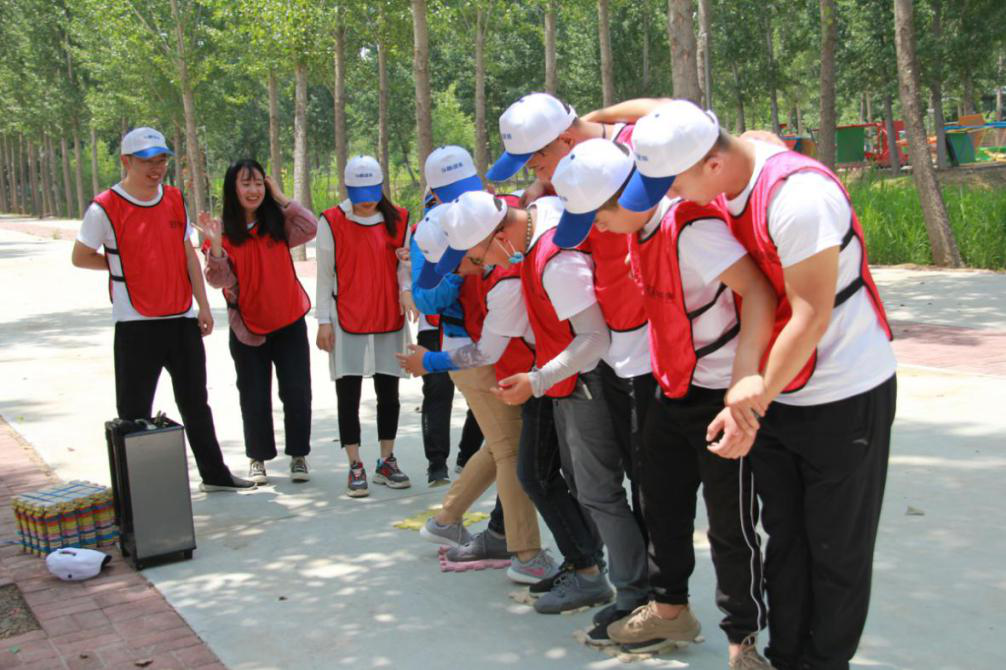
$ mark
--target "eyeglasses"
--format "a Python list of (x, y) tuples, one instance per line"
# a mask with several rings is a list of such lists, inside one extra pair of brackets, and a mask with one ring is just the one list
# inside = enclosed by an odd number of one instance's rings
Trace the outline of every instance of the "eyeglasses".
[(480, 268), (484, 266), (485, 262), (485, 257), (488, 253), (496, 234), (502, 230), (503, 224), (500, 224), (494, 229), (489, 237), (484, 249), (479, 257), (467, 256), (466, 257), (473, 265)]

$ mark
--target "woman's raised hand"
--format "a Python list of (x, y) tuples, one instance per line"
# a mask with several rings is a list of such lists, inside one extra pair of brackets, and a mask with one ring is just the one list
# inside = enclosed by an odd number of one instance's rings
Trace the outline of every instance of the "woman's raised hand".
[(290, 201), (283, 193), (276, 181), (272, 177), (267, 175), (264, 179), (266, 186), (273, 198), (281, 207), (285, 207)]
[(209, 241), (214, 248), (219, 248), (222, 234), (222, 225), (220, 220), (214, 218), (207, 212), (204, 211), (199, 213), (197, 220), (193, 225)]

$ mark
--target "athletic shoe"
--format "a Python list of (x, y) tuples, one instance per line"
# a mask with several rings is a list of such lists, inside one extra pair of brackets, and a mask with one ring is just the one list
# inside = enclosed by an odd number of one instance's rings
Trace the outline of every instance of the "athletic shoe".
[(593, 617), (593, 627), (587, 632), (587, 643), (597, 646), (607, 646), (617, 643), (608, 636), (607, 629), (610, 624), (631, 614), (633, 609), (620, 609), (616, 603), (612, 603), (595, 613)]
[(563, 561), (554, 575), (529, 586), (529, 593), (531, 597), (537, 598), (551, 591), (556, 581), (564, 574), (573, 570), (573, 564), (567, 561)]
[(267, 475), (264, 461), (252, 459), (250, 460), (248, 476), (249, 480), (258, 484), (267, 484)]
[(306, 457), (302, 456), (296, 456), (291, 458), (290, 470), (291, 476), (291, 481), (296, 482), (306, 482), (310, 480), (310, 476), (308, 467)]
[(369, 495), (369, 491), (365, 469), (361, 461), (351, 464), (348, 476), (347, 489), (347, 495), (354, 498), (365, 497)]
[(758, 652), (756, 644), (756, 636), (753, 634), (747, 637), (741, 644), (741, 651), (734, 659), (730, 660), (728, 666), (729, 670), (773, 670), (773, 666)]
[(450, 483), (447, 466), (443, 465), (428, 469), (428, 484), (430, 488), (449, 485)]
[(435, 544), (451, 547), (460, 547), (472, 541), (472, 536), (464, 526), (460, 523), (456, 523), (445, 525), (438, 524), (432, 516), (426, 522), (419, 532), (421, 537)]
[(491, 559), (510, 559), (512, 555), (507, 549), (505, 537), (486, 529), (474, 535), (471, 541), (459, 547), (450, 548), (446, 553), (447, 560), (454, 562), (468, 562)]
[(372, 480), (377, 484), (382, 484), (394, 489), (410, 488), (411, 484), (410, 480), (398, 467), (397, 460), (394, 455), (390, 455), (384, 459), (378, 459), (376, 471)]
[(534, 607), (537, 612), (544, 614), (556, 614), (561, 612), (599, 605), (609, 602), (615, 595), (605, 577), (601, 574), (590, 576), (571, 571), (563, 573), (555, 582), (552, 590), (538, 598), (535, 602)]
[(521, 561), (516, 555), (512, 556), (510, 565), (507, 571), (507, 576), (510, 580), (520, 584), (536, 584), (541, 581), (553, 577), (559, 570), (555, 562), (551, 557), (547, 550), (539, 550), (537, 554), (527, 561)]
[(616, 642), (623, 644), (626, 651), (638, 653), (653, 651), (665, 646), (669, 642), (693, 642), (700, 633), (701, 625), (687, 606), (673, 619), (665, 619), (658, 616), (655, 603), (651, 602), (634, 610), (630, 615), (611, 624), (608, 628), (608, 636)]
[(257, 483), (231, 475), (230, 482), (214, 483), (204, 481), (200, 483), (199, 487), (200, 491), (206, 492), (227, 491), (238, 491), (256, 489)]

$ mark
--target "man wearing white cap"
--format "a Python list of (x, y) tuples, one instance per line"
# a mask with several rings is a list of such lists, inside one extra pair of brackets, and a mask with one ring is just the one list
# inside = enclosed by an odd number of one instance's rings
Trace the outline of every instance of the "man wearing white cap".
[[(755, 635), (765, 625), (760, 548), (755, 527), (758, 514), (750, 468), (744, 461), (720, 458), (707, 448), (707, 426), (721, 413), (729, 423), (724, 438), (712, 449), (725, 450), (738, 440), (753, 441), (757, 422), (748, 412), (741, 430), (724, 407), (724, 394), (756, 396), (763, 388), (757, 368), (770, 336), (776, 302), (771, 286), (729, 231), (721, 202), (706, 206), (665, 198), (639, 215), (620, 210), (617, 201), (634, 169), (633, 157), (624, 145), (592, 139), (577, 146), (558, 166), (552, 180), (572, 219), (589, 220), (593, 226), (618, 234), (629, 233), (633, 274), (642, 287), (650, 325), (651, 362), (661, 394), (633, 400), (648, 403), (639, 473), (644, 512), (649, 533), (650, 581), (655, 599), (608, 627), (609, 638), (636, 652), (652, 651), (670, 642), (691, 642), (701, 629), (689, 606), (688, 583), (696, 562), (693, 541), (696, 498), (701, 483), (709, 518), (711, 551), (717, 576), (717, 603), (726, 615), (721, 624), (730, 642), (731, 670), (761, 670), (769, 667), (755, 649)], [(633, 133), (637, 141), (649, 130), (640, 122)], [(742, 313), (735, 303), (734, 292), (743, 297)]]
[[(472, 266), (466, 280), (473, 280), (473, 301), (466, 306), (465, 314), (472, 340), (466, 345), (447, 351), (430, 351), (423, 347), (412, 347), (409, 356), (398, 356), (404, 368), (416, 375), (448, 372), (484, 429), (486, 445), (473, 455), (445, 497), (442, 510), (428, 521), (420, 531), (424, 538), (440, 544), (451, 545), (447, 559), (465, 561), (512, 556), (508, 576), (518, 583), (534, 584), (553, 575), (557, 569), (549, 555), (542, 551), (535, 510), (517, 478), (517, 457), (521, 428), (521, 409), (504, 404), (492, 392), (498, 380), (514, 372), (530, 370), (534, 354), (523, 339), (527, 329), (527, 320), (515, 275), (500, 268), (484, 274), (483, 268)], [(456, 202), (434, 207), (419, 225), (413, 238), (423, 259), (433, 269), (449, 245), (440, 221), (453, 216)], [(496, 482), (505, 531), (502, 535), (489, 529), (470, 539), (461, 522), (464, 513), (489, 487)], [(463, 194), (458, 202), (477, 195), (492, 196), (476, 192)]]
[[(880, 297), (869, 271), (863, 234), (844, 187), (832, 172), (811, 158), (766, 144), (735, 139), (720, 129), (716, 117), (683, 100), (652, 113), (654, 132), (636, 147), (639, 176), (627, 188), (621, 204), (635, 211), (651, 205), (673, 181), (673, 191), (701, 205), (725, 193), (732, 231), (772, 284), (778, 300), (771, 349), (763, 364), (765, 389), (759, 404), (769, 407), (750, 453), (757, 489), (764, 505), (762, 521), (769, 536), (765, 568), (768, 591), (770, 642), (765, 654), (776, 668), (848, 668), (862, 633), (868, 611), (873, 555), (882, 503), (896, 399), (896, 363), (889, 341), (891, 333)], [(744, 456), (744, 448), (721, 454), (730, 457)]]
[[(123, 136), (120, 159), (126, 176), (120, 183), (97, 195), (85, 214), (72, 254), (72, 263), (78, 267), (108, 272), (115, 332), (114, 347), (117, 410), (120, 419), (150, 418), (159, 373), (166, 367), (171, 377), (174, 395), (202, 481), (199, 487), (205, 491), (252, 489), (255, 484), (232, 475), (225, 465), (215, 431), (206, 388), (205, 350), (201, 338), (213, 331), (213, 321), (198, 258), (189, 240), (191, 232), (182, 195), (177, 188), (162, 185), (171, 153), (161, 132), (141, 126)], [(199, 310), (193, 308), (193, 295)]]

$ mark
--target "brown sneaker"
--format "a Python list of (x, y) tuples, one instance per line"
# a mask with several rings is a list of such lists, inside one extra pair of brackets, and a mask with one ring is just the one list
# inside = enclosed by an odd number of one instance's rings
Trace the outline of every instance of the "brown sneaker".
[(756, 644), (756, 636), (753, 634), (746, 638), (741, 644), (741, 651), (734, 659), (730, 660), (728, 666), (729, 670), (773, 670), (773, 666), (758, 652)]
[(638, 653), (652, 651), (664, 646), (669, 642), (692, 642), (700, 635), (701, 625), (687, 606), (673, 619), (664, 619), (657, 615), (655, 603), (652, 602), (637, 608), (628, 616), (609, 625), (608, 634), (610, 639), (625, 646), (625, 650)]

